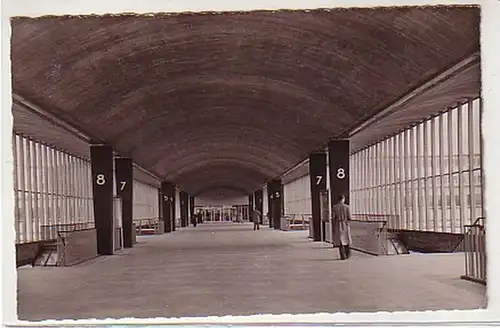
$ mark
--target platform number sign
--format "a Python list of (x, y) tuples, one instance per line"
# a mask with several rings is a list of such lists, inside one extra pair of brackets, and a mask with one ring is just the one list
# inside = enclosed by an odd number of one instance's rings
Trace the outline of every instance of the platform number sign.
[(337, 179), (342, 180), (345, 178), (346, 178), (346, 174), (344, 168), (338, 168), (337, 171), (336, 175)]
[(317, 175), (316, 178), (316, 185), (320, 186), (318, 185), (320, 185), (323, 178), (323, 176), (321, 175)]
[(125, 189), (127, 182), (125, 181), (120, 181), (120, 191), (123, 191)]
[(173, 198), (171, 197), (165, 196), (164, 194), (163, 199), (164, 197), (164, 201), (168, 202), (172, 202), (173, 200)]
[(96, 179), (96, 184), (100, 186), (102, 186), (106, 184), (106, 179), (104, 175), (105, 174), (97, 174)]
[(281, 197), (280, 196), (279, 192), (275, 192), (275, 193), (274, 197), (277, 198)]

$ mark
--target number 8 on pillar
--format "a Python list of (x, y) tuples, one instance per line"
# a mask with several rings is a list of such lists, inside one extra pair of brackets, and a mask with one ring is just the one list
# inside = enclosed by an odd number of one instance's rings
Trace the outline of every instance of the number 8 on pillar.
[(104, 174), (98, 174), (96, 177), (96, 184), (100, 186), (104, 185), (106, 182), (106, 180)]

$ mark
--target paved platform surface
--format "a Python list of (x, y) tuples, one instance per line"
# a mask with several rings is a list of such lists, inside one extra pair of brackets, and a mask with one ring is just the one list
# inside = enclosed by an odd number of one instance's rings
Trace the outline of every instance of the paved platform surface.
[(459, 279), (463, 269), (463, 254), (408, 255), (377, 257), (355, 252), (349, 261), (340, 261), (338, 251), (322, 243), (314, 243), (307, 239), (307, 232), (283, 232), (265, 228), (254, 232), (250, 224), (228, 224), (204, 224), (195, 228), (186, 228), (167, 235), (139, 237), (137, 246), (113, 256), (99, 258), (73, 267), (63, 268), (18, 268), (18, 312), (21, 320), (137, 317), (168, 317), (222, 315), (246, 315), (262, 313), (366, 312), (379, 311), (454, 309), (472, 309), (486, 306), (484, 286)]

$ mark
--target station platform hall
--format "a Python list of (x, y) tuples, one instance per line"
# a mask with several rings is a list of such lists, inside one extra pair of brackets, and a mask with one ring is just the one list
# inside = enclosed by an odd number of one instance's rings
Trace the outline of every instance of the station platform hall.
[(229, 12), (17, 17), (11, 19), (14, 215), (19, 319), (23, 320), (108, 318), (189, 317), (266, 314), (445, 310), (486, 308), (487, 267), (482, 123), (480, 21), (480, 7), (459, 5)]
[(366, 312), (387, 311), (461, 309), (477, 309), (485, 306), (485, 286), (460, 279), (463, 269), (463, 254), (413, 254), (397, 256), (376, 257), (362, 252), (354, 252), (350, 261), (341, 261), (337, 252), (327, 244), (308, 243), (306, 231), (275, 231), (266, 227), (255, 233), (250, 223), (215, 223), (202, 225), (199, 229), (191, 227), (171, 235), (141, 236), (136, 245), (112, 257), (100, 257), (69, 268), (28, 268), (19, 270), (20, 287), (19, 292), (19, 317), (26, 320), (87, 318), (154, 317), (199, 317), (210, 316), (301, 313)]

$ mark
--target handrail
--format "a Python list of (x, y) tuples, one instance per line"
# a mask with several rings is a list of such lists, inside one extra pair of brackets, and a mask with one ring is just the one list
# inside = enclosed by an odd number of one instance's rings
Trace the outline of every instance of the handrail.
[(378, 223), (382, 223), (387, 224), (387, 220), (370, 220), (366, 219), (368, 220), (351, 219), (350, 221), (359, 222), (363, 222)]
[(483, 223), (483, 224), (479, 224), (479, 221), (484, 221), (486, 221), (486, 217), (479, 217), (474, 221), (475, 222), (469, 225), (464, 225), (464, 227), (468, 227), (477, 226), (484, 227), (484, 223), (484, 222)]
[(460, 278), (484, 284), (486, 284), (487, 277), (486, 266), (486, 229), (484, 225), (479, 223), (481, 221), (485, 221), (486, 217), (479, 217), (470, 225), (464, 225), (465, 230), (464, 237), (465, 263), (465, 274)]
[[(283, 218), (281, 219), (285, 220), (285, 224), (282, 228), (286, 230), (296, 229), (298, 227), (302, 228), (301, 229), (301, 230), (305, 230), (309, 229), (310, 223), (312, 216), (312, 214), (287, 213), (281, 217)], [(295, 222), (297, 221), (300, 223), (292, 223), (290, 222)]]
[(40, 225), (40, 232), (42, 236), (42, 240), (50, 240), (58, 237), (59, 232), (68, 232), (84, 230), (95, 229), (95, 221), (85, 221), (83, 222), (66, 223), (62, 223), (50, 224)]
[(386, 223), (386, 229), (401, 229), (402, 227), (400, 216), (397, 214), (393, 214), (371, 213), (352, 213), (351, 216), (353, 220), (357, 220), (359, 218), (363, 218), (363, 219), (359, 221), (372, 221), (370, 222), (379, 221), (385, 221)]
[[(159, 233), (160, 227), (160, 218), (156, 217), (152, 217), (150, 218), (141, 218), (137, 219), (137, 218), (133, 219), (134, 224), (135, 223), (139, 223), (135, 226), (136, 233), (140, 235), (144, 232), (146, 231), (155, 233)], [(151, 228), (143, 228), (145, 224)]]

